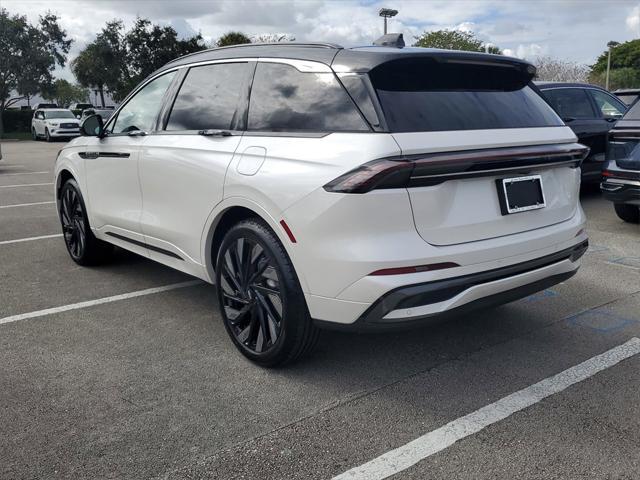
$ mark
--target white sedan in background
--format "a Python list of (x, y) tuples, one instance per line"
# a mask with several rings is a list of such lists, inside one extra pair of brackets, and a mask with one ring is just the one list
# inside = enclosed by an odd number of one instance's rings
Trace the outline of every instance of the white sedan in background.
[(37, 109), (32, 119), (31, 133), (34, 140), (45, 138), (48, 142), (55, 138), (68, 137), (76, 137), (80, 135), (79, 126), (79, 122), (73, 112), (67, 109)]

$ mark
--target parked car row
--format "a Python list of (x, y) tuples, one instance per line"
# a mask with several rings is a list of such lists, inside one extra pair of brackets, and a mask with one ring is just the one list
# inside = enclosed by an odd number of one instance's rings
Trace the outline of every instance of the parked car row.
[(80, 123), (89, 116), (98, 115), (106, 122), (110, 118), (114, 111), (110, 109), (99, 109), (91, 107), (83, 110), (82, 115), (76, 116), (70, 109), (48, 108), (35, 110), (32, 120), (31, 130), (32, 138), (36, 140), (43, 138), (47, 141), (59, 138), (72, 138), (80, 135)]
[(593, 85), (574, 83), (557, 83), (541, 82), (536, 84), (545, 98), (563, 120), (575, 132), (579, 142), (590, 149), (589, 155), (582, 165), (582, 181), (586, 183), (600, 182), (605, 159), (608, 132), (625, 113), (627, 106), (615, 96), (603, 89)]

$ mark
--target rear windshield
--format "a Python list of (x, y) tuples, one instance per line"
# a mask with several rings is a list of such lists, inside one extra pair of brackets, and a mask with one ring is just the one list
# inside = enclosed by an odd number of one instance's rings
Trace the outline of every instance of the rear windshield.
[(412, 59), (387, 62), (369, 73), (380, 102), (390, 131), (395, 132), (441, 131), (558, 126), (564, 124), (548, 104), (529, 85), (530, 75), (514, 67), (467, 63), (454, 63), (438, 62), (431, 59)]

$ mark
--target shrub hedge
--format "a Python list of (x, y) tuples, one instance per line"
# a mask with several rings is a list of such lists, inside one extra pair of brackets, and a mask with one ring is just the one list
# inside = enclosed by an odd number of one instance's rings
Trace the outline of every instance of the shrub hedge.
[[(25, 132), (29, 133), (31, 130), (31, 122), (33, 115), (33, 110), (27, 110), (7, 109), (2, 114), (3, 125), (4, 131), (8, 133), (19, 132)], [(80, 115), (82, 111), (78, 110), (73, 110), (74, 115)]]

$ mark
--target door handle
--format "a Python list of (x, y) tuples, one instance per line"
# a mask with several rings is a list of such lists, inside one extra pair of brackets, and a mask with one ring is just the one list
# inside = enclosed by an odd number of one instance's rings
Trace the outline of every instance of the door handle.
[(222, 137), (226, 136), (230, 136), (232, 135), (230, 131), (217, 129), (206, 129), (204, 130), (200, 130), (199, 129), (198, 134), (204, 136), (218, 136)]
[(128, 136), (136, 137), (139, 136), (145, 136), (148, 134), (144, 131), (140, 130), (135, 130), (128, 133)]

